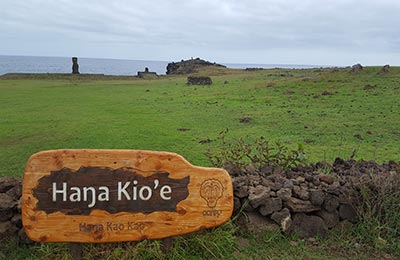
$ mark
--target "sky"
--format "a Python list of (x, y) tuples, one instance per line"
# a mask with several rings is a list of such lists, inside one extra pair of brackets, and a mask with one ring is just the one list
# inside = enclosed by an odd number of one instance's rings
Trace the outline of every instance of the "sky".
[(346, 66), (358, 63), (365, 65), (400, 65), (400, 0), (394, 0), (250, 0), (119, 0), (0, 0), (0, 55), (56, 56), (67, 57), (76, 56), (81, 57), (173, 61), (198, 57), (217, 63), (288, 64)]

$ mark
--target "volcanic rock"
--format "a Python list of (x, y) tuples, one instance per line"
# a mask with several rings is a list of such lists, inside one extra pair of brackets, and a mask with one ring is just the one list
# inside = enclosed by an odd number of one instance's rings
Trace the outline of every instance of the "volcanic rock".
[(302, 200), (308, 200), (310, 196), (309, 193), (306, 188), (301, 187), (297, 186), (294, 186), (293, 189), (293, 194), (298, 198)]
[(265, 201), (261, 206), (259, 210), (260, 214), (264, 216), (270, 215), (270, 214), (280, 210), (282, 209), (282, 200), (279, 198), (270, 198), (266, 200)]
[(326, 175), (320, 175), (319, 178), (320, 181), (329, 184), (327, 185), (331, 185), (334, 181), (334, 178), (332, 176)]
[(390, 65), (386, 64), (388, 65), (384, 65), (381, 70), (380, 73), (381, 74), (385, 74), (390, 72)]
[(249, 194), (249, 188), (250, 187), (242, 185), (244, 186), (241, 186), (235, 187), (234, 195), (239, 198), (244, 198), (248, 196)]
[(166, 69), (167, 69), (166, 73), (167, 75), (180, 74), (187, 74), (196, 72), (197, 69), (209, 66), (222, 67), (226, 68), (226, 66), (206, 61), (199, 58), (195, 58), (197, 59), (183, 60), (180, 62), (173, 62), (168, 64)]
[(329, 212), (325, 210), (321, 210), (316, 213), (318, 216), (322, 218), (327, 228), (332, 228), (336, 226), (339, 222), (339, 215), (338, 211), (330, 212)]
[(332, 212), (337, 210), (339, 206), (339, 201), (338, 197), (337, 197), (333, 195), (328, 195), (325, 200), (323, 206), (323, 208), (329, 212)]
[(21, 183), (21, 181), (16, 178), (12, 177), (1, 177), (0, 180), (0, 193), (4, 193)]
[(356, 64), (352, 66), (350, 72), (351, 73), (357, 73), (363, 70), (363, 66), (360, 64)]
[(313, 205), (318, 206), (322, 206), (323, 203), (325, 199), (325, 193), (321, 190), (312, 189), (311, 191), (310, 189), (310, 200)]
[(276, 193), (277, 197), (283, 199), (281, 200), (285, 201), (289, 200), (292, 195), (292, 190), (289, 188), (283, 188), (279, 190)]
[(340, 204), (339, 209), (339, 215), (341, 220), (347, 220), (354, 223), (357, 219), (357, 213), (353, 206), (348, 204)]
[(305, 201), (292, 197), (287, 201), (285, 202), (285, 206), (294, 212), (308, 212), (319, 211), (321, 208), (317, 206), (313, 205), (312, 205), (310, 201)]
[(295, 234), (301, 237), (302, 238), (307, 238), (319, 236), (326, 236), (327, 232), (327, 229), (323, 220), (319, 217), (314, 215), (310, 215), (310, 216), (303, 213), (298, 213), (294, 215), (291, 227), (289, 229), (289, 233)]
[(0, 209), (14, 208), (14, 207), (16, 204), (12, 197), (4, 193), (0, 193)]
[(258, 187), (251, 187), (249, 191), (249, 195), (248, 198), (250, 203), (253, 208), (257, 208), (258, 207), (262, 204), (265, 203), (270, 196), (270, 189), (269, 187), (265, 187), (261, 185), (256, 186)]
[(277, 224), (281, 225), (283, 220), (284, 221), (286, 218), (290, 218), (290, 213), (289, 209), (285, 208), (282, 209), (282, 210), (278, 212), (274, 212), (271, 216), (271, 219), (275, 221)]
[(212, 81), (210, 77), (200, 76), (202, 77), (189, 76), (187, 79), (187, 83), (186, 83), (188, 86), (193, 85), (211, 85), (212, 83)]

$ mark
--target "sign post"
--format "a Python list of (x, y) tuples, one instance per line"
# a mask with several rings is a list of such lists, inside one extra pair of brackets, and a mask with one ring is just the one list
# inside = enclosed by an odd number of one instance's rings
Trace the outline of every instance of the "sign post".
[(233, 194), (231, 178), (224, 169), (198, 167), (192, 165), (179, 155), (174, 153), (134, 150), (88, 150), (57, 150), (40, 152), (31, 156), (26, 166), (23, 183), (22, 212), (22, 221), (27, 234), (33, 241), (48, 242), (87, 242), (92, 243), (134, 241), (149, 239), (162, 239), (220, 225), (229, 220), (233, 210)]

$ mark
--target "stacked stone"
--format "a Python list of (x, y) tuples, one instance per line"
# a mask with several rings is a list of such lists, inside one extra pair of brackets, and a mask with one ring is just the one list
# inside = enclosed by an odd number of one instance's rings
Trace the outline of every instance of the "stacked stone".
[(189, 76), (187, 79), (187, 85), (211, 85), (212, 83), (212, 81), (210, 77), (200, 76), (199, 77)]
[(20, 201), (22, 193), (22, 189), (21, 180), (11, 177), (1, 177), (0, 180), (0, 240), (11, 238), (17, 235), (17, 233), (21, 230), (22, 226), (21, 215), (21, 205)]
[(387, 173), (391, 171), (399, 171), (399, 165), (394, 163), (379, 165), (373, 162), (357, 162), (353, 160), (345, 161), (337, 158), (333, 165), (322, 163), (306, 166), (299, 166), (290, 170), (284, 170), (278, 166), (274, 168), (267, 166), (257, 169), (251, 166), (241, 169), (229, 164), (225, 167), (232, 176), (234, 191), (235, 212), (237, 213), (241, 210), (245, 211), (246, 218), (239, 221), (239, 225), (243, 225), (247, 230), (281, 230), (287, 233), (294, 233), (302, 237), (324, 236), (330, 228), (341, 228), (357, 221), (356, 203), (359, 191), (358, 187), (370, 177), (371, 172), (378, 173)]

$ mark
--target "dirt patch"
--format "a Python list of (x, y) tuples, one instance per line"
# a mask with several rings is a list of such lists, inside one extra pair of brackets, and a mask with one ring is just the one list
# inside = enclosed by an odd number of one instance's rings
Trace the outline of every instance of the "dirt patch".
[(374, 85), (372, 85), (368, 84), (364, 86), (363, 89), (366, 90), (372, 90), (376, 88), (378, 86)]
[(190, 131), (192, 129), (186, 128), (178, 128), (177, 131), (186, 132), (186, 131)]
[(212, 142), (212, 140), (208, 138), (206, 139), (200, 140), (199, 143), (202, 144), (207, 144)]
[(323, 96), (334, 95), (334, 93), (328, 90), (326, 90), (322, 92), (321, 95)]
[(252, 119), (251, 117), (244, 117), (239, 119), (240, 123), (249, 123), (253, 120)]

